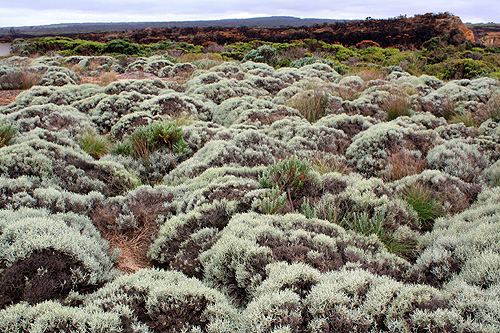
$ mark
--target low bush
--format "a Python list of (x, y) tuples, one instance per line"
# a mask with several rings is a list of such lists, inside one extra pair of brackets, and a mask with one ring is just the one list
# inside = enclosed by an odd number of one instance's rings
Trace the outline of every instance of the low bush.
[(183, 140), (183, 133), (182, 129), (173, 123), (167, 122), (156, 122), (144, 127), (139, 127), (124, 141), (120, 142), (116, 145), (113, 148), (114, 153), (119, 154), (129, 155), (136, 159), (141, 159), (144, 163), (148, 163), (150, 154), (156, 150), (164, 147), (171, 151), (181, 154), (190, 154), (190, 150), (187, 143)]
[(64, 214), (50, 214), (45, 210), (21, 209), (17, 211), (0, 210), (0, 229), (2, 233), (0, 237), (0, 267), (5, 268), (0, 274), (1, 288), (0, 307), (25, 300), (34, 303), (50, 299), (64, 299), (70, 291), (92, 289), (92, 285), (98, 285), (114, 277), (115, 273), (112, 269), (113, 263), (107, 253), (108, 245), (101, 237), (91, 221), (86, 217), (72, 213)]
[(154, 269), (143, 269), (134, 274), (120, 277), (93, 294), (84, 303), (85, 307), (96, 308), (106, 312), (119, 314), (122, 319), (122, 329), (129, 331), (136, 331), (140, 327), (140, 331), (147, 332), (230, 332), (238, 331), (234, 326), (237, 313), (236, 309), (230, 305), (225, 296), (215, 289), (207, 287), (200, 280), (193, 278), (189, 278), (177, 271), (165, 271)]
[(500, 122), (500, 93), (496, 92), (491, 97), (486, 104), (489, 118), (496, 122)]
[(306, 182), (310, 182), (315, 178), (315, 174), (312, 172), (310, 162), (300, 159), (294, 155), (279, 162), (267, 168), (259, 179), (260, 184), (265, 188), (275, 188), (282, 192), (287, 193), (290, 201), (292, 204), (292, 195), (303, 187)]

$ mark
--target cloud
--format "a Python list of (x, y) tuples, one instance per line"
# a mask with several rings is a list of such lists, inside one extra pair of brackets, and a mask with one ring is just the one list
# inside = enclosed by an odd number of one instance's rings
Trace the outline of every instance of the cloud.
[(0, 21), (2, 26), (36, 25), (58, 23), (85, 22), (125, 22), (199, 20), (283, 15), (301, 17), (351, 19), (361, 19), (366, 17), (381, 18), (395, 17), (401, 14), (410, 16), (430, 12), (437, 13), (446, 11), (461, 16), (464, 21), (481, 21), (486, 22), (498, 20), (500, 16), (500, 7), (495, 0), (484, 0), (479, 3), (470, 1), (458, 0), (451, 2), (447, 0), (424, 0), (418, 1), (384, 0), (357, 0), (343, 1), (321, 0), (313, 2), (300, 0), (249, 0), (245, 1), (217, 0), (210, 1), (192, 0), (172, 0), (167, 2), (163, 0), (94, 0), (78, 1), (56, 0), (21, 0), (2, 3), (0, 10)]

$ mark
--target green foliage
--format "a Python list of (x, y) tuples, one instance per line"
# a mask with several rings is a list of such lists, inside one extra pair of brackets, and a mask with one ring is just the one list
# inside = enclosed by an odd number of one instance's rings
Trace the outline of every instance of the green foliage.
[(150, 154), (156, 150), (164, 147), (173, 152), (187, 155), (191, 153), (187, 143), (183, 140), (183, 133), (182, 129), (174, 123), (166, 122), (156, 122), (144, 127), (138, 127), (125, 141), (119, 142), (113, 147), (113, 153), (118, 154), (129, 155), (136, 159), (141, 159), (144, 163), (148, 163)]
[(111, 143), (107, 137), (101, 136), (91, 129), (86, 129), (80, 136), (78, 141), (81, 148), (95, 159), (98, 159), (105, 155), (109, 153), (111, 149)]
[(414, 183), (408, 187), (403, 193), (403, 197), (417, 214), (422, 230), (427, 231), (433, 230), (432, 229), (434, 222), (437, 218), (444, 216), (446, 212), (441, 201), (433, 196), (432, 191), (425, 186), (419, 183)]
[(259, 179), (260, 184), (265, 188), (276, 188), (283, 192), (294, 192), (300, 189), (305, 183), (314, 179), (315, 175), (311, 170), (310, 162), (299, 159), (296, 155), (283, 159), (283, 160), (267, 168)]
[(9, 144), (13, 142), (14, 138), (17, 134), (18, 132), (17, 128), (8, 123), (4, 121), (0, 121), (0, 148)]
[(273, 188), (268, 192), (262, 193), (262, 198), (256, 200), (256, 204), (264, 213), (269, 214), (275, 214), (280, 211), (281, 207), (282, 209), (286, 203), (287, 199), (287, 195), (285, 192), (281, 192), (278, 188)]
[(104, 49), (103, 47), (103, 52), (108, 53), (116, 53), (120, 54), (133, 55), (138, 54), (140, 50), (140, 46), (137, 44), (129, 42), (131, 41), (121, 40), (112, 40), (105, 44)]
[(442, 75), (442, 79), (472, 79), (479, 76), (488, 74), (492, 70), (489, 70), (488, 65), (481, 60), (467, 59), (461, 59), (455, 61), (452, 65), (448, 67), (446, 71)]
[(274, 48), (268, 45), (264, 45), (255, 50), (252, 50), (247, 53), (243, 59), (243, 61), (252, 61), (256, 62), (265, 63), (273, 67), (277, 65), (277, 57), (278, 51)]

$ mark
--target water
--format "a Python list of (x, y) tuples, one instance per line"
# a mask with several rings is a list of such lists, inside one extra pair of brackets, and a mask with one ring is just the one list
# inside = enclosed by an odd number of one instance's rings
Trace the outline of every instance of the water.
[(9, 55), (10, 53), (10, 44), (6, 44), (0, 43), (0, 56), (2, 56)]

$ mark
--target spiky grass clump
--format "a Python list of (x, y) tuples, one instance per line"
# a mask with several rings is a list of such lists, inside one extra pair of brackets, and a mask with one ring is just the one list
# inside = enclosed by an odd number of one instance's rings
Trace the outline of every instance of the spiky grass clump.
[(462, 123), (467, 127), (477, 127), (477, 122), (474, 118), (471, 112), (457, 112), (451, 117), (450, 122), (453, 123)]
[(100, 77), (100, 83), (102, 86), (106, 86), (112, 82), (116, 81), (118, 80), (118, 76), (116, 72), (112, 71), (104, 74)]
[(311, 157), (311, 165), (313, 170), (317, 172), (321, 175), (328, 173), (335, 172), (343, 174), (347, 174), (352, 171), (346, 160), (337, 155), (331, 158), (329, 158), (323, 155), (317, 154)]
[(399, 91), (391, 92), (391, 95), (384, 100), (382, 105), (382, 109), (387, 113), (387, 120), (390, 121), (402, 116), (411, 116), (412, 114), (411, 108), (412, 104), (411, 99), (405, 92)]
[(150, 154), (161, 147), (165, 147), (177, 153), (185, 154), (189, 154), (190, 150), (187, 143), (183, 140), (183, 132), (181, 128), (174, 123), (168, 122), (156, 122), (144, 127), (139, 127), (129, 136), (127, 140), (120, 142), (115, 145), (113, 150), (117, 154), (129, 155), (136, 159), (140, 159), (147, 164)]
[(278, 188), (274, 188), (269, 192), (263, 194), (262, 198), (256, 200), (256, 206), (262, 211), (267, 214), (275, 214), (279, 212), (285, 205), (287, 200), (287, 196), (285, 192), (281, 192)]
[(8, 71), (0, 77), (0, 89), (17, 89), (26, 90), (36, 85), (38, 85), (41, 79), (40, 76), (35, 73), (29, 71), (24, 69), (15, 69)]
[(436, 219), (445, 215), (445, 210), (441, 202), (435, 198), (431, 190), (422, 184), (416, 183), (407, 188), (403, 193), (404, 198), (413, 209), (417, 213), (422, 230), (427, 231), (432, 230), (435, 219)]
[(294, 155), (279, 162), (269, 167), (264, 172), (259, 181), (264, 188), (277, 188), (281, 191), (295, 191), (300, 189), (308, 181), (313, 180), (314, 175), (311, 171), (311, 166), (309, 162), (301, 159)]
[(291, 99), (288, 105), (298, 110), (302, 116), (311, 123), (313, 123), (322, 117), (325, 113), (328, 106), (328, 94), (319, 87), (314, 86), (310, 89), (298, 94)]
[(446, 95), (442, 102), (442, 105), (441, 105), (443, 117), (447, 120), (451, 120), (457, 113), (456, 112), (457, 102), (450, 97)]
[(386, 181), (391, 182), (409, 176), (419, 174), (425, 170), (427, 166), (425, 160), (415, 158), (408, 153), (404, 151), (400, 151), (393, 154), (387, 159), (387, 164), (386, 169), (382, 171), (382, 178)]
[(98, 134), (93, 130), (87, 128), (81, 135), (78, 141), (81, 148), (95, 159), (99, 159), (103, 156), (109, 153), (111, 148), (111, 142), (106, 136), (102, 136)]
[(13, 140), (16, 135), (18, 131), (14, 126), (5, 122), (0, 122), (0, 148), (9, 144), (13, 142)]
[(496, 92), (491, 97), (486, 104), (487, 108), (488, 115), (493, 121), (498, 122), (500, 121), (500, 93)]

